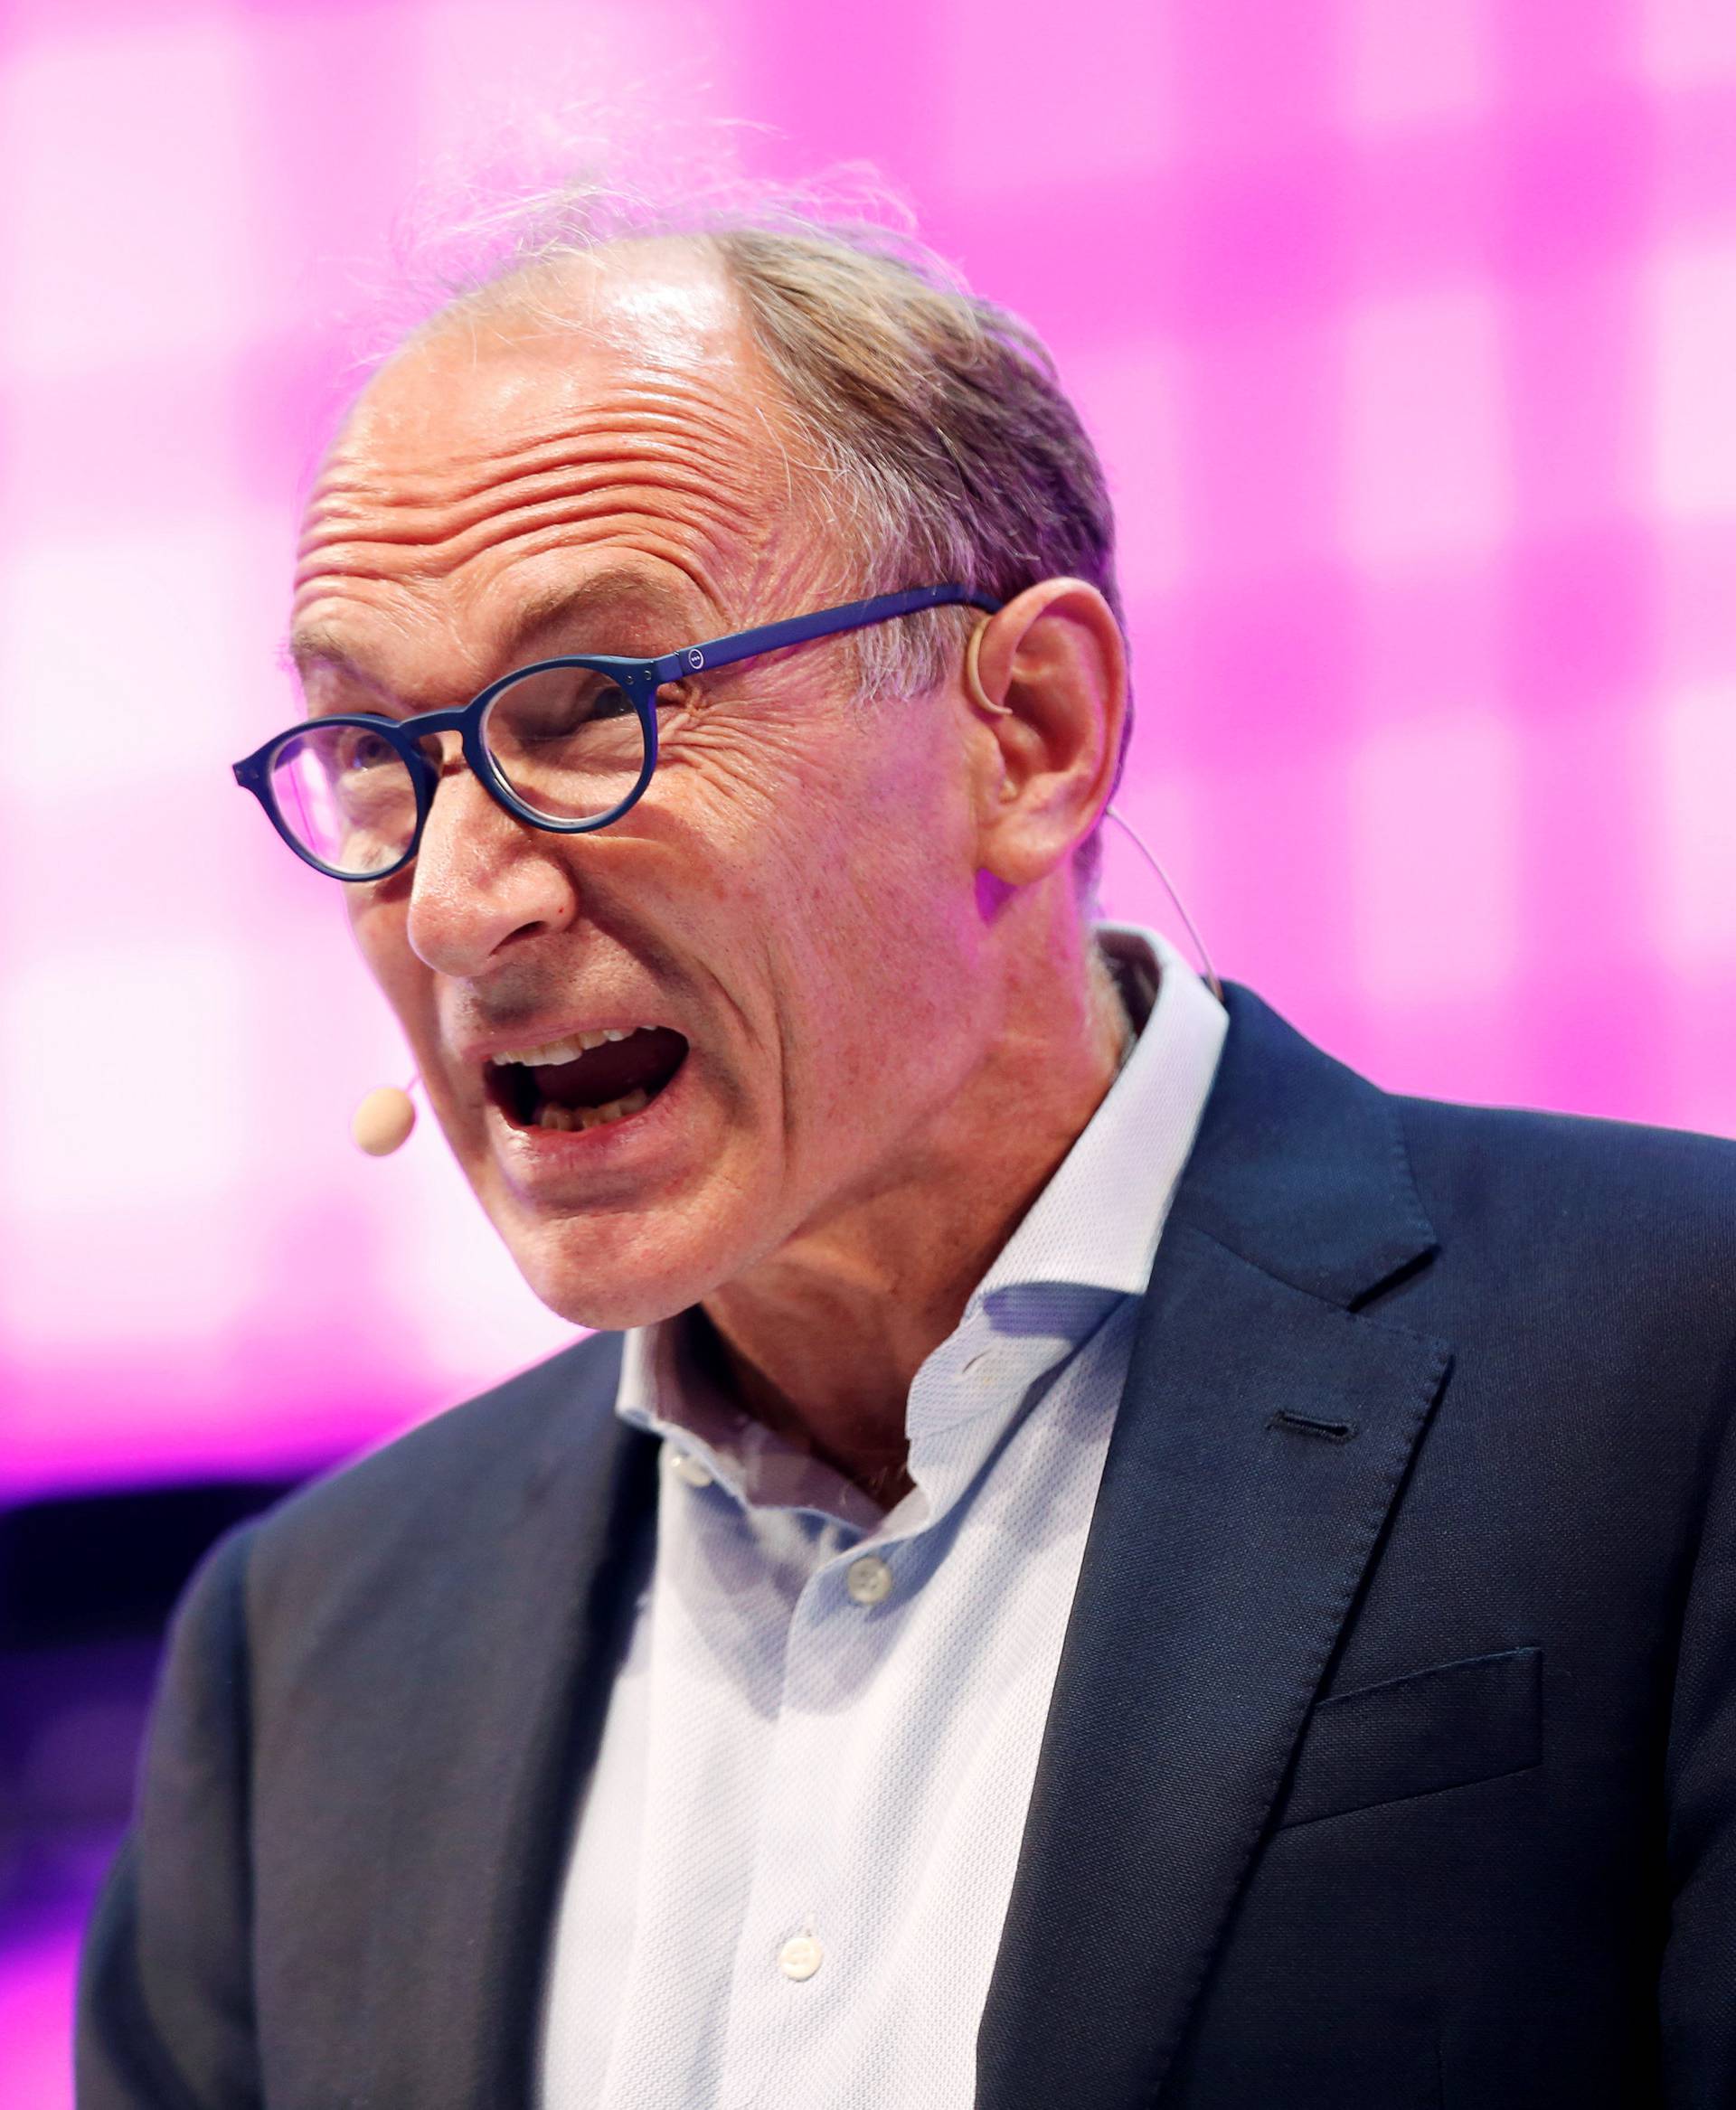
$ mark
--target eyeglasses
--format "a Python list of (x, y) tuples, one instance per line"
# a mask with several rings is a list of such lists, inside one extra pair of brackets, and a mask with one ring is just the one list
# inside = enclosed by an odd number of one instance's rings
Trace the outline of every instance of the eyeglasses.
[(663, 685), (757, 655), (948, 605), (965, 605), (994, 614), (1002, 604), (952, 583), (877, 597), (733, 634), (647, 660), (609, 655), (569, 655), (534, 663), (500, 678), (462, 708), (396, 720), (370, 714), (331, 714), (278, 734), (232, 768), (236, 781), (258, 798), (280, 837), (304, 862), (331, 877), (349, 882), (379, 881), (414, 858), (442, 769), (437, 735), (457, 730), (466, 763), (500, 806), (529, 826), (572, 835), (605, 827), (629, 811), (651, 782), (657, 758), (656, 697)]

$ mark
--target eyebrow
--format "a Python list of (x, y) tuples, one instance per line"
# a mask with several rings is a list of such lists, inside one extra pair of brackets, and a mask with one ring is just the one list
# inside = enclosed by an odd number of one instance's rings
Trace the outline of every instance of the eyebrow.
[[(655, 651), (675, 650), (696, 618), (685, 595), (675, 593), (634, 568), (616, 566), (571, 585), (549, 587), (526, 596), (502, 641), (504, 663), (514, 664), (529, 640), (595, 617), (600, 610), (627, 604), (633, 614), (647, 611), (675, 633)], [(284, 662), (305, 679), (316, 670), (348, 675), (377, 690), (389, 691), (390, 685), (373, 674), (347, 645), (341, 628), (316, 622), (293, 628), (281, 652)], [(700, 628), (713, 618), (702, 616)]]

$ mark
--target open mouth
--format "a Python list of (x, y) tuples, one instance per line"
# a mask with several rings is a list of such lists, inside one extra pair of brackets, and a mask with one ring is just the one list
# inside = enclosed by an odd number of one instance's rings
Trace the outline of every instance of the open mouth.
[(688, 1053), (688, 1041), (674, 1029), (656, 1026), (590, 1031), (537, 1048), (501, 1054), (485, 1067), (487, 1095), (512, 1126), (520, 1129), (583, 1130), (619, 1122), (643, 1111), (673, 1080)]

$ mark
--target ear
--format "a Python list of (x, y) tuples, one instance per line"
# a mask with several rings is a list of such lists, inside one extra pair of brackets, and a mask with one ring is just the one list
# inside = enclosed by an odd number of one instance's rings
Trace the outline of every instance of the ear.
[(982, 627), (975, 657), (980, 694), (971, 694), (967, 676), (967, 701), (978, 713), (976, 810), (979, 867), (1011, 886), (1031, 885), (1063, 866), (1096, 824), (1110, 795), (1127, 709), (1127, 659), (1119, 626), (1099, 589), (1080, 579), (1062, 578), (1043, 581), (1009, 602)]

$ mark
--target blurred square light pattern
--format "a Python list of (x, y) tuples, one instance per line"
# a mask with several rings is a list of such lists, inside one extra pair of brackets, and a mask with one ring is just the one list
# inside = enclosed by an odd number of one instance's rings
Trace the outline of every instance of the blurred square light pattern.
[[(730, 120), (743, 166), (786, 178), (866, 159), (910, 196), (933, 246), (1044, 334), (1099, 440), (1119, 512), (1139, 727), (1121, 802), (1172, 866), (1221, 967), (1387, 1087), (1736, 1131), (1736, 9), (1695, 0), (1611, 0), (1597, 8), (1262, 0), (893, 0), (857, 14), (748, 0), (384, 0), (364, 11), (281, 0), (158, 0), (73, 11), (23, 0), (0, 31), (0, 1677), (34, 1710), (0, 1737), (0, 1783), (43, 1827), (36, 1858), (0, 1855), (0, 2103), (61, 2110), (75, 1896), (118, 1822), (154, 1640), (103, 1608), (119, 1571), (96, 1561), (88, 1617), (48, 1633), (30, 1622), (132, 1502), (129, 1547), (161, 1543), (162, 1506), (192, 1500), (174, 1544), (466, 1395), (569, 1338), (518, 1278), (426, 1119), (405, 1154), (370, 1163), (347, 1141), (354, 1100), (410, 1064), (350, 947), (340, 890), (291, 861), (229, 779), (229, 766), (298, 708), (278, 658), (298, 509), (331, 416), (354, 384), (353, 319), (392, 278), (405, 203), (503, 121), (539, 145), (568, 97)], [(1169, 924), (1154, 881), (1110, 835), (1105, 911)], [(59, 1755), (104, 1747), (72, 1796)]]

